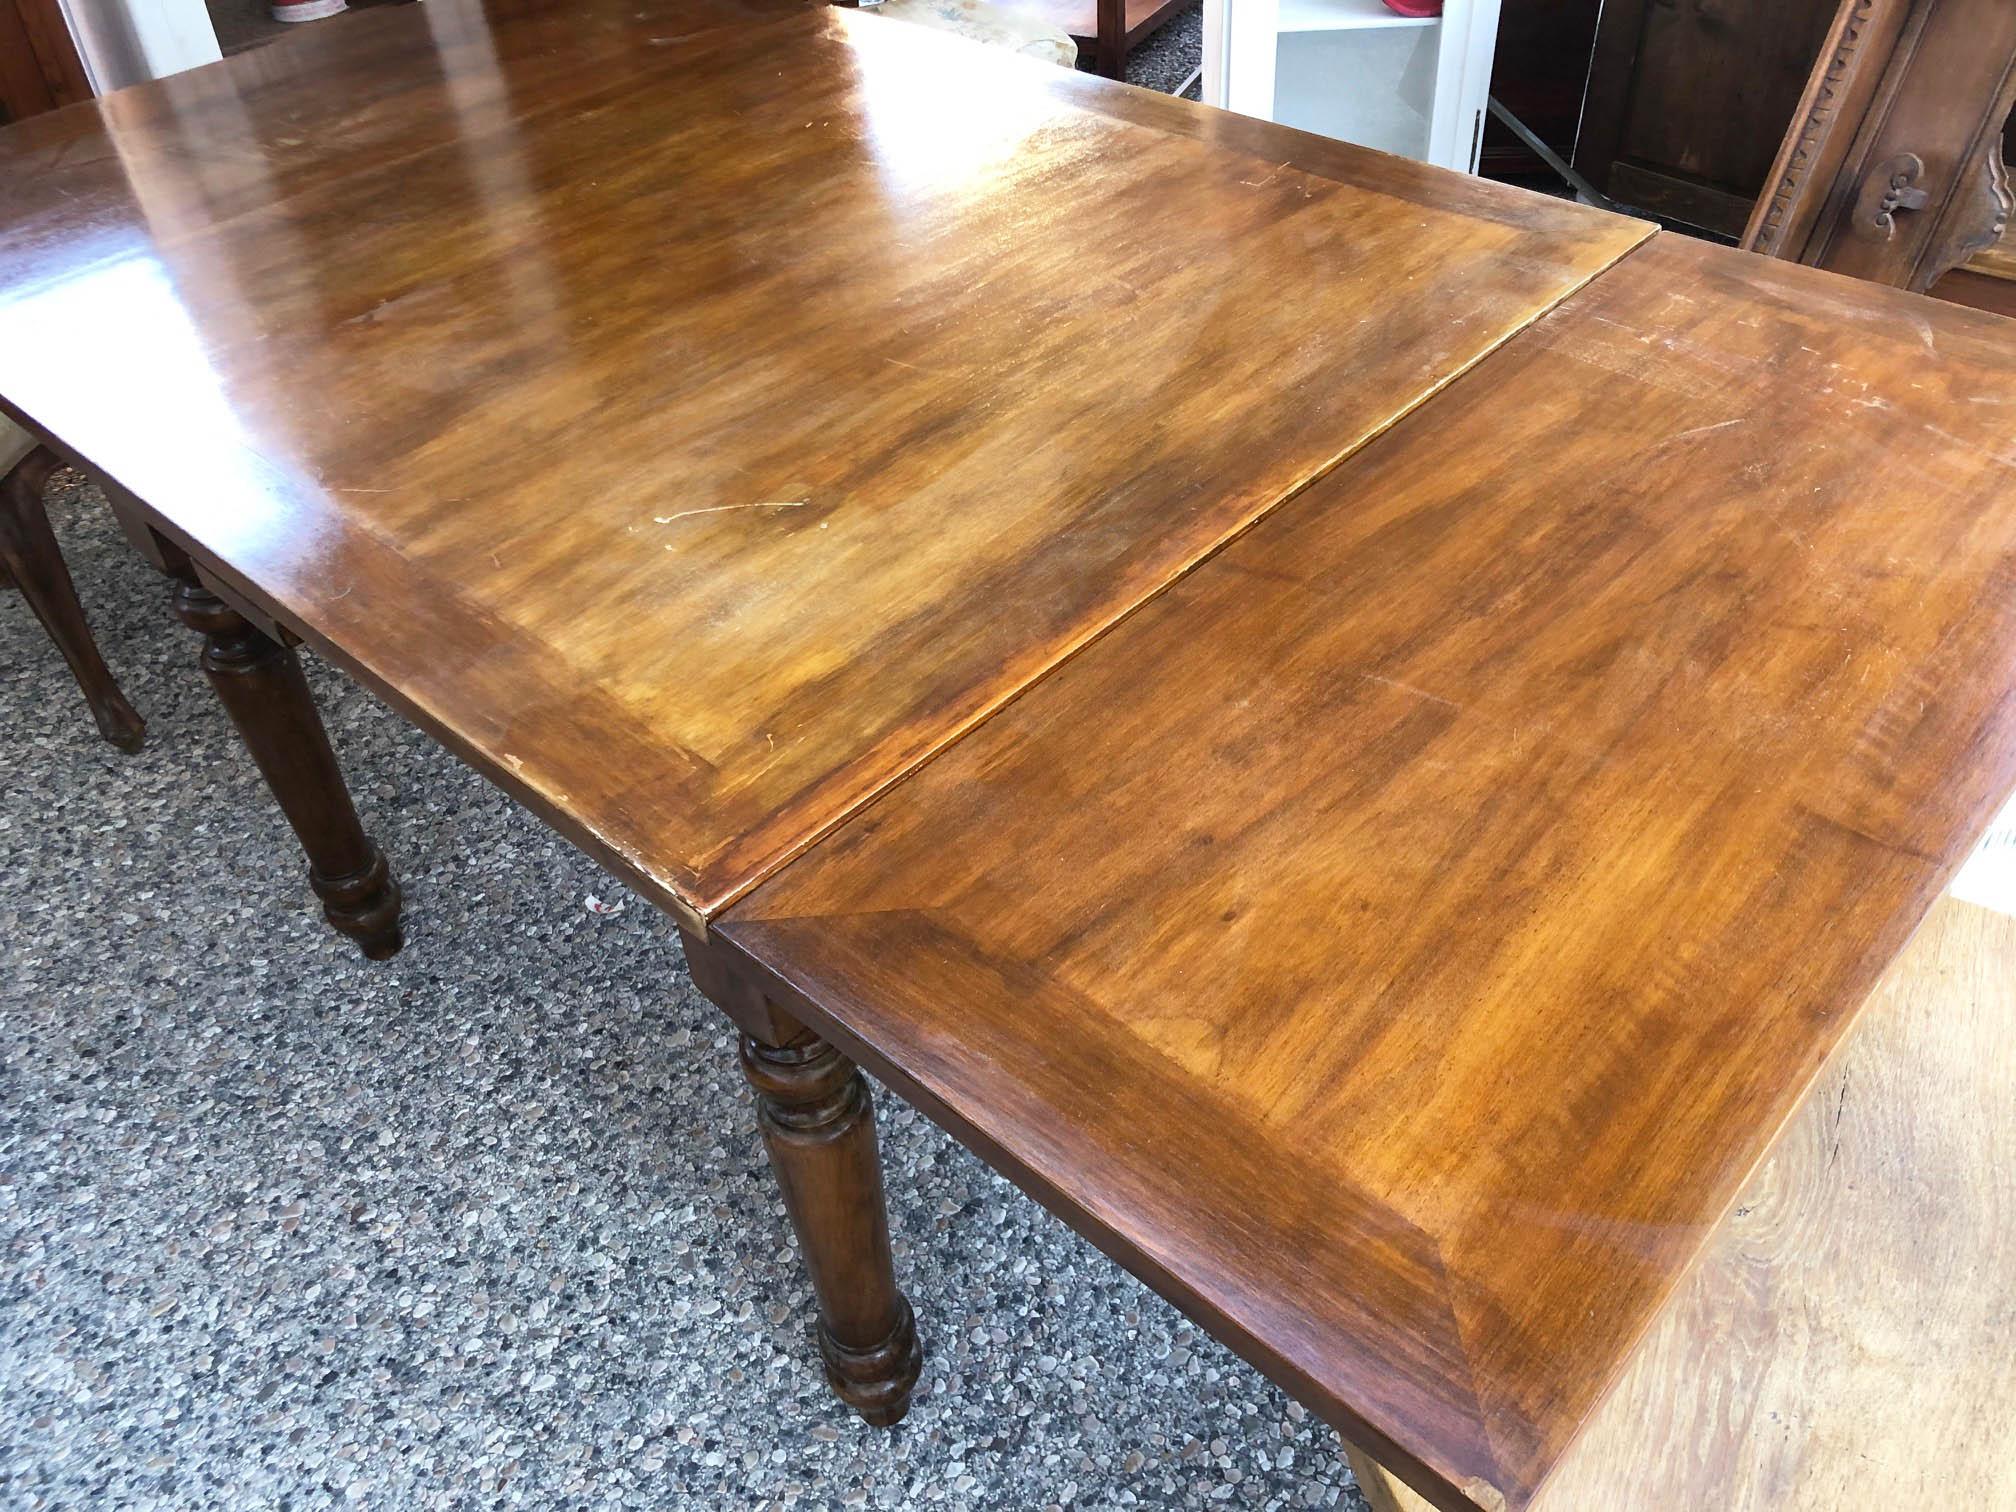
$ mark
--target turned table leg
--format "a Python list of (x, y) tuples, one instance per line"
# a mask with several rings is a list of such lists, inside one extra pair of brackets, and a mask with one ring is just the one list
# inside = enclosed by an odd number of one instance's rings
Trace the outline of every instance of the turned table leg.
[(364, 833), (310, 694), (297, 657), (195, 581), (192, 574), (178, 588), (174, 607), (184, 623), (207, 637), (200, 663), (309, 858), (311, 884), (331, 925), (356, 940), (367, 957), (376, 960), (393, 956), (403, 943), (399, 920), (400, 892), (378, 847)]
[(859, 1070), (835, 1049), (802, 1029), (786, 1043), (772, 1044), (744, 1031), (741, 1063), (757, 1094), (761, 1131), (800, 1242), (819, 1308), (818, 1337), (829, 1383), (836, 1394), (873, 1426), (891, 1426), (903, 1417), (921, 1368), (921, 1351), (910, 1306), (896, 1286), (869, 1089)]
[(895, 1280), (871, 1100), (865, 1080), (853, 1063), (780, 1010), (709, 940), (682, 926), (685, 953), (696, 986), (728, 1014), (742, 1032), (741, 1064), (757, 1095), (759, 1124), (804, 1256), (819, 1308), (818, 1337), (829, 1383), (836, 1394), (873, 1426), (891, 1426), (904, 1416), (923, 1361), (912, 1313)]
[(125, 699), (97, 650), (50, 526), (43, 502), (43, 490), (59, 459), (46, 448), (37, 447), (0, 478), (0, 582), (12, 579), (68, 664), (104, 739), (124, 751), (138, 751), (144, 737), (145, 723)]

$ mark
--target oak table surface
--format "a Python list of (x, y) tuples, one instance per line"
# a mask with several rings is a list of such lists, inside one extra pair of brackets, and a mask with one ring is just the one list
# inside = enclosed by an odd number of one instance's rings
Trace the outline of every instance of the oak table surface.
[(2016, 776), (2016, 348), (2000, 319), (1665, 236), (1645, 246), (728, 911), (714, 928), (790, 1013), (872, 1067), (1443, 1507), (1528, 1503)]
[(1202, 112), (875, 17), (828, 9), (708, 26), (706, 7), (622, 0), (560, 6), (433, 1), (359, 16), (314, 37), (0, 131), (0, 403), (131, 499), (232, 594), (325, 650), (690, 924), (694, 925), (1640, 241), (1647, 226), (1276, 132), (1195, 124)]

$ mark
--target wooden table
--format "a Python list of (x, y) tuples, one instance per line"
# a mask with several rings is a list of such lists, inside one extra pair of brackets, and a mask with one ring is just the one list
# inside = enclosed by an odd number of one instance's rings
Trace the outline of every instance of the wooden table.
[(920, 1357), (889, 1255), (864, 1063), (1442, 1507), (1524, 1507), (1557, 1464), (2016, 774), (2016, 500), (2004, 436), (2016, 351), (1995, 320), (1660, 236), (1636, 224), (837, 12), (428, 0), (0, 132), (0, 407), (93, 470), (205, 639), (204, 664), (304, 844), (326, 912), (372, 955), (399, 948), (397, 884), (354, 813), (289, 646), (309, 642), (680, 920), (696, 981), (731, 1015), (813, 1280), (828, 1378), (872, 1422), (902, 1416)]

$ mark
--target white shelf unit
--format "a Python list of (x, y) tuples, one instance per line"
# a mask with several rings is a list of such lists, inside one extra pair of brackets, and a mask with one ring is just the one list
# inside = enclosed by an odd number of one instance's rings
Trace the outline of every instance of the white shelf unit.
[(1464, 171), (1475, 172), (1481, 141), (1500, 0), (1447, 0), (1442, 17), (1402, 17), (1377, 0), (1206, 0), (1204, 90), (1207, 102), (1331, 137)]
[(1437, 30), (1441, 22), (1435, 17), (1404, 17), (1387, 8), (1382, 0), (1281, 0), (1278, 9), (1278, 31)]

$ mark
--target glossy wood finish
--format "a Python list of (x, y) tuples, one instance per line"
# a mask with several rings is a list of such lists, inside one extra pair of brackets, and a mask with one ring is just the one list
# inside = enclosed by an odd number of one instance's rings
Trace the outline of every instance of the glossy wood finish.
[(308, 856), (311, 882), (330, 924), (356, 941), (366, 958), (386, 960), (401, 949), (400, 891), (379, 848), (363, 832), (294, 651), (256, 628), (185, 569), (185, 580), (176, 593), (175, 610), (182, 622), (206, 637), (200, 664)]
[(2007, 444), (2016, 350), (1995, 318), (1662, 236), (1146, 608), (717, 921), (716, 937), (766, 970), (786, 1009), (879, 1073), (1445, 1508), (1526, 1505), (2016, 775), (2016, 471)]
[(869, 1091), (858, 1069), (831, 1046), (805, 1032), (786, 1045), (772, 1045), (747, 1034), (742, 1037), (742, 1068), (758, 1096), (759, 1123), (819, 1301), (818, 1339), (831, 1389), (874, 1426), (889, 1426), (903, 1418), (923, 1359), (910, 1306), (896, 1288)]
[[(0, 400), (126, 491), (237, 594), (324, 649), (692, 923), (721, 906), (913, 764), (940, 748), (1638, 241), (1643, 226), (1236, 126), (1156, 130), (1169, 103), (832, 8), (698, 31), (632, 3), (518, 9), (436, 0), (347, 19), (344, 26), (0, 134)], [(66, 353), (122, 341), (121, 364), (46, 357), (52, 331)], [(1264, 159), (1195, 138), (1213, 131), (1266, 148)]]
[(43, 501), (44, 488), (58, 461), (46, 448), (36, 447), (0, 477), (0, 585), (17, 587), (69, 666), (103, 738), (121, 750), (136, 752), (144, 741), (145, 723), (122, 693), (97, 648), (51, 528)]
[[(1868, 1500), (1872, 1483), (1897, 1507), (1997, 1509), (2016, 1505), (2016, 1354), (2009, 1349), (2009, 1319), (2016, 1314), (2016, 1178), (2006, 1152), (2016, 1145), (2016, 1088), (2007, 1049), (2016, 1039), (2016, 917), (1944, 898), (1885, 977), (1850, 1037), (1733, 1208), (1535, 1504), (1544, 1512), (1591, 1512), (1596, 1509), (1711, 1509), (1715, 1512), (1837, 1512)], [(1374, 1512), (1419, 1512), (1428, 1505), (1365, 1455), (1351, 1461)]]
[(2003, 159), (2003, 132), (2016, 100), (2016, 8), (2001, 0), (1843, 0), (1743, 238), (1748, 249), (1919, 292), (2002, 237), (2013, 202)]

